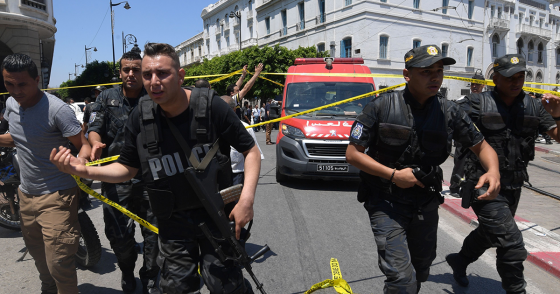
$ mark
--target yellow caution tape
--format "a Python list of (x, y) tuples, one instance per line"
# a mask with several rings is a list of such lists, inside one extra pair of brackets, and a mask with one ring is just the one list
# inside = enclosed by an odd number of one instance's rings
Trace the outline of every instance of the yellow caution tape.
[(218, 82), (228, 78), (234, 75), (241, 73), (244, 70), (242, 69), (235, 71), (229, 74), (227, 74), (223, 76), (213, 80), (209, 81), (210, 84)]
[(86, 163), (86, 166), (90, 166), (104, 163), (108, 162), (113, 161), (119, 158), (119, 155), (114, 156), (108, 157), (105, 158), (90, 162)]
[(79, 177), (72, 175), (75, 180), (80, 188), (85, 192), (103, 202), (117, 209), (127, 216), (139, 223), (141, 225), (149, 229), (158, 235), (158, 228), (154, 226), (145, 220), (137, 216), (125, 208), (114, 202), (99, 194), (89, 187), (80, 181)]
[(307, 291), (303, 294), (309, 294), (315, 291), (326, 288), (331, 287), (335, 289), (337, 293), (342, 294), (354, 294), (351, 288), (346, 281), (342, 278), (342, 274), (337, 259), (331, 257), (330, 263), (332, 275), (332, 279), (328, 279), (322, 282), (318, 283), (314, 285)]
[[(262, 76), (261, 77), (262, 73), (261, 73), (258, 77), (258, 78), (266, 80), (282, 87), (284, 87), (284, 85), (275, 81), (269, 79)], [(254, 74), (255, 73), (247, 72), (250, 74)]]

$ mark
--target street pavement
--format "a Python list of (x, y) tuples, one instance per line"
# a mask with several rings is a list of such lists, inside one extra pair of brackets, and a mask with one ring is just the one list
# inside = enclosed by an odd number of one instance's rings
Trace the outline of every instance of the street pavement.
[[(253, 253), (266, 243), (272, 250), (254, 262), (253, 269), (268, 293), (302, 293), (309, 289), (312, 285), (331, 278), (330, 259), (337, 257), (343, 277), (357, 294), (372, 293), (382, 293), (384, 277), (377, 265), (376, 247), (366, 211), (356, 199), (357, 183), (340, 181), (312, 181), (296, 179), (282, 185), (275, 182), (275, 145), (265, 145), (265, 134), (259, 131), (257, 138), (264, 155), (255, 203), (255, 214), (252, 235), (246, 247), (249, 254)], [(459, 250), (463, 239), (474, 228), (445, 209), (440, 209), (440, 224), (438, 234), (438, 254), (432, 266), (429, 281), (423, 284), (421, 293), (504, 293), (495, 266), (495, 250), (489, 250), (476, 262), (469, 267), (468, 272), (471, 283), (468, 288), (462, 288), (454, 282), (451, 272), (444, 259), (445, 255)], [(28, 255), (23, 262), (15, 262), (25, 250), (21, 234), (0, 228), (0, 260), (4, 260), (4, 266), (0, 268), (0, 293), (40, 293), (40, 283), (32, 258)], [(100, 235), (104, 253), (98, 265), (90, 269), (78, 269), (79, 286), (81, 293), (120, 293), (120, 272), (116, 267), (116, 260), (104, 235), (100, 201), (94, 200), (94, 208), (88, 211)], [(529, 191), (524, 191), (519, 211), (519, 215), (551, 230), (557, 228), (557, 209), (560, 201)], [(525, 262), (525, 273), (528, 284), (528, 293), (557, 293), (560, 288), (560, 280), (529, 262)], [(531, 167), (530, 173), (542, 172), (531, 178), (532, 185), (555, 192), (557, 173)], [(553, 155), (540, 152), (535, 162), (554, 171), (560, 171), (560, 166), (539, 158)], [(443, 165), (448, 180), (451, 172), (452, 158)], [(141, 293), (139, 279), (136, 293)], [(137, 242), (142, 239), (137, 229)], [(141, 264), (141, 258), (138, 259), (137, 270)], [(335, 293), (322, 290), (318, 293)], [(209, 293), (204, 287), (201, 293)], [(273, 142), (277, 132), (273, 131)]]

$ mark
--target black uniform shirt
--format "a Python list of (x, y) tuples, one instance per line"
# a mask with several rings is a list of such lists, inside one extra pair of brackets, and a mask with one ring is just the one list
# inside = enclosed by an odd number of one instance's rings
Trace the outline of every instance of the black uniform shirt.
[[(349, 141), (366, 148), (375, 144), (377, 141), (379, 122), (378, 118), (381, 110), (381, 99), (392, 99), (392, 95), (382, 95), (368, 103), (362, 112), (358, 117), (352, 128), (351, 135)], [(445, 100), (449, 114), (448, 126), (453, 130), (453, 139), (467, 147), (471, 147), (480, 143), (484, 138), (482, 134), (478, 131), (466, 113), (462, 110), (453, 102)], [(421, 131), (427, 118), (430, 109), (434, 103), (436, 96), (429, 98), (423, 107), (412, 97), (407, 86), (403, 94), (406, 103), (410, 105), (411, 112), (414, 118), (414, 127), (418, 134), (420, 142), (423, 135)]]
[[(473, 98), (478, 96), (471, 97), (468, 95), (463, 98), (457, 101), (457, 103), (461, 109), (465, 111), (474, 122), (478, 121), (480, 114), (480, 100)], [(539, 121), (538, 132), (539, 134), (545, 133), (557, 127), (556, 123), (552, 117), (545, 109), (541, 103), (536, 103), (540, 122)], [(499, 95), (495, 88), (492, 92), (492, 96), (496, 98), (495, 100), (499, 111), (510, 111), (514, 105), (524, 99), (526, 94), (523, 90), (511, 106), (507, 106), (499, 97), (498, 99)], [(509, 128), (511, 122), (506, 122)]]
[[(255, 143), (233, 110), (221, 99), (216, 95), (212, 100), (212, 106), (211, 113), (212, 123), (220, 139), (220, 152), (225, 155), (229, 156), (230, 152), (230, 146), (232, 146), (241, 153), (245, 152), (253, 147)], [(140, 117), (139, 108), (135, 108), (130, 115), (125, 128), (125, 143), (118, 161), (123, 164), (132, 167), (141, 169), (140, 157), (137, 147), (137, 137), (140, 133)], [(170, 119), (172, 123), (176, 126), (191, 149), (197, 144), (196, 140), (191, 140), (190, 127), (193, 114), (193, 109), (189, 106), (184, 112)], [(187, 167), (186, 160), (183, 152), (176, 140), (171, 133), (164, 119), (162, 119), (162, 138), (160, 146), (162, 149), (162, 155), (171, 154), (178, 152), (184, 167)]]

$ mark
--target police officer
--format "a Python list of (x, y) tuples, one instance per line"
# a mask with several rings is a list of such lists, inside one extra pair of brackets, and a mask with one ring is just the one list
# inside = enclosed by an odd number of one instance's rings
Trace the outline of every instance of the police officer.
[[(454, 163), (454, 167), (452, 171), (452, 176), (450, 180), (450, 195), (456, 197), (460, 197), (459, 193), (460, 189), (460, 182), (464, 175), (464, 168), (465, 158), (462, 151), (464, 151), (458, 143), (455, 143)], [(477, 83), (471, 82), (470, 89), (471, 93), (480, 93), (485, 89), (485, 84), (481, 83)], [(482, 75), (477, 73), (471, 78), (484, 81), (486, 79)], [(461, 99), (465, 97), (463, 96)]]
[[(215, 141), (219, 138), (219, 151), (216, 156), (231, 171), (231, 165), (225, 154), (229, 154), (230, 145), (245, 156), (245, 177), (240, 199), (229, 215), (229, 219), (235, 222), (236, 238), (240, 238), (241, 230), (253, 217), (253, 202), (260, 169), (260, 151), (234, 112), (216, 94), (208, 97), (209, 112), (199, 112), (202, 97), (192, 95), (202, 89), (181, 89), (185, 73), (180, 66), (178, 55), (170, 44), (148, 43), (145, 47), (142, 65), (142, 75), (144, 86), (150, 96), (141, 98), (140, 105), (132, 111), (125, 127), (125, 144), (117, 163), (99, 167), (86, 166), (69, 156), (65, 147), (51, 153), (51, 159), (62, 171), (107, 182), (121, 182), (133, 178), (140, 169), (149, 190), (152, 208), (158, 219), (161, 271), (161, 287), (164, 293), (198, 293), (201, 278), (196, 271), (200, 263), (202, 278), (211, 293), (254, 293), (244, 281), (241, 269), (231, 261), (222, 262), (214, 249), (199, 227), (204, 222), (214, 236), (221, 237), (220, 233), (182, 173), (192, 162), (189, 158), (193, 156), (198, 160), (204, 158)], [(181, 144), (193, 150), (192, 154), (186, 156)], [(222, 243), (222, 247), (225, 252), (232, 250), (228, 243)], [(179, 143), (173, 132), (180, 134), (184, 143)], [(209, 137), (208, 144), (198, 144)], [(231, 174), (220, 178), (231, 180)]]
[(486, 142), (463, 111), (459, 110), (455, 103), (447, 100), (438, 92), (443, 80), (443, 66), (454, 64), (454, 59), (442, 56), (440, 48), (435, 45), (428, 45), (409, 50), (404, 57), (405, 63), (403, 75), (408, 84), (404, 90), (385, 94), (367, 104), (352, 126), (346, 157), (348, 162), (361, 170), (361, 181), (358, 194), (358, 200), (365, 203), (378, 251), (379, 267), (386, 276), (384, 293), (418, 293), (421, 283), (427, 281), (431, 264), (436, 256), (437, 230), (439, 217), (437, 208), (444, 201), (440, 194), (443, 175), (439, 166), (449, 157), (452, 138), (476, 153), (488, 168), (488, 172), (480, 177), (478, 187), (486, 183), (491, 186), (481, 198), (490, 199), (495, 197), (499, 188), (498, 160), (494, 151)]
[(550, 94), (545, 94), (541, 101), (530, 97), (522, 89), (525, 80), (526, 62), (522, 55), (511, 54), (496, 59), (493, 65), (494, 69), (493, 80), (496, 86), (493, 91), (468, 95), (465, 99), (458, 101), (459, 106), (465, 111), (476, 124), (488, 142), (497, 151), (501, 176), (501, 190), (496, 199), (489, 201), (476, 198), (482, 191), (473, 189), (473, 183), (483, 172), (483, 165), (470, 153), (467, 158), (465, 172), (466, 182), (462, 184), (461, 194), (463, 198), (470, 198), (470, 203), (478, 218), (479, 226), (466, 237), (459, 253), (446, 256), (447, 263), (452, 267), (455, 280), (462, 286), (467, 286), (469, 281), (466, 276), (467, 265), (477, 260), (489, 247), (497, 247), (497, 269), (502, 279), (502, 287), (509, 293), (526, 293), (525, 289), (526, 283), (523, 277), (523, 263), (527, 256), (527, 252), (524, 246), (522, 235), (515, 222), (514, 217), (520, 198), (522, 184), (529, 179), (526, 168), (529, 161), (534, 159), (534, 141), (538, 133), (546, 133), (556, 140), (559, 141), (557, 124), (560, 119), (559, 98)]
[[(124, 127), (130, 113), (138, 104), (139, 98), (146, 94), (141, 81), (141, 56), (135, 52), (126, 52), (120, 60), (120, 77), (122, 81), (122, 85), (101, 92), (96, 101), (91, 107), (91, 116), (89, 120), (88, 139), (92, 147), (92, 159), (110, 156), (119, 155), (125, 142)], [(116, 209), (104, 203), (103, 210), (105, 225), (105, 233), (117, 258), (118, 265), (122, 272), (121, 282), (123, 291), (127, 293), (134, 292), (136, 285), (134, 274), (135, 263), (137, 259), (137, 245), (134, 237), (135, 226), (134, 221)], [(104, 196), (136, 214), (153, 224), (157, 225), (150, 207), (148, 196), (140, 172), (132, 179), (118, 183), (102, 182), (102, 190)], [(139, 271), (144, 293), (160, 293), (156, 283), (159, 270), (156, 261), (158, 253), (157, 234), (140, 225), (141, 232), (144, 238), (144, 255), (143, 266)]]

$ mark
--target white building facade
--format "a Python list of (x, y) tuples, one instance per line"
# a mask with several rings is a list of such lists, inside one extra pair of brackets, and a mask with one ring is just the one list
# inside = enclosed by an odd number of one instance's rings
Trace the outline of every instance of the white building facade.
[[(405, 53), (413, 47), (431, 44), (437, 44), (446, 56), (453, 57), (458, 63), (445, 67), (445, 75), (471, 77), (479, 70), (488, 78), (492, 77), (492, 63), (496, 56), (521, 52), (528, 60), (527, 80), (549, 83), (560, 82), (560, 30), (560, 12), (557, 5), (560, 1), (524, 0), (518, 1), (500, 0), (320, 0), (222, 0), (203, 9), (201, 16), (204, 24), (203, 32), (185, 42), (203, 42), (201, 59), (222, 55), (239, 49), (239, 41), (243, 48), (250, 46), (273, 46), (277, 44), (293, 49), (303, 46), (315, 46), (318, 51), (328, 51), (333, 57), (361, 57), (372, 73), (387, 74), (402, 74)], [(441, 88), (449, 99), (456, 99), (469, 92), (469, 83), (445, 79)], [(374, 78), (378, 87), (388, 86), (404, 82), (403, 78)], [(229, 16), (238, 10), (242, 20)]]
[[(0, 62), (7, 56), (14, 53), (22, 53), (30, 56), (37, 65), (41, 80), (40, 86), (47, 88), (49, 82), (55, 43), (54, 35), (56, 32), (56, 20), (53, 15), (53, 5), (52, 0), (0, 0)], [(5, 92), (4, 83), (0, 74), (0, 93)]]

